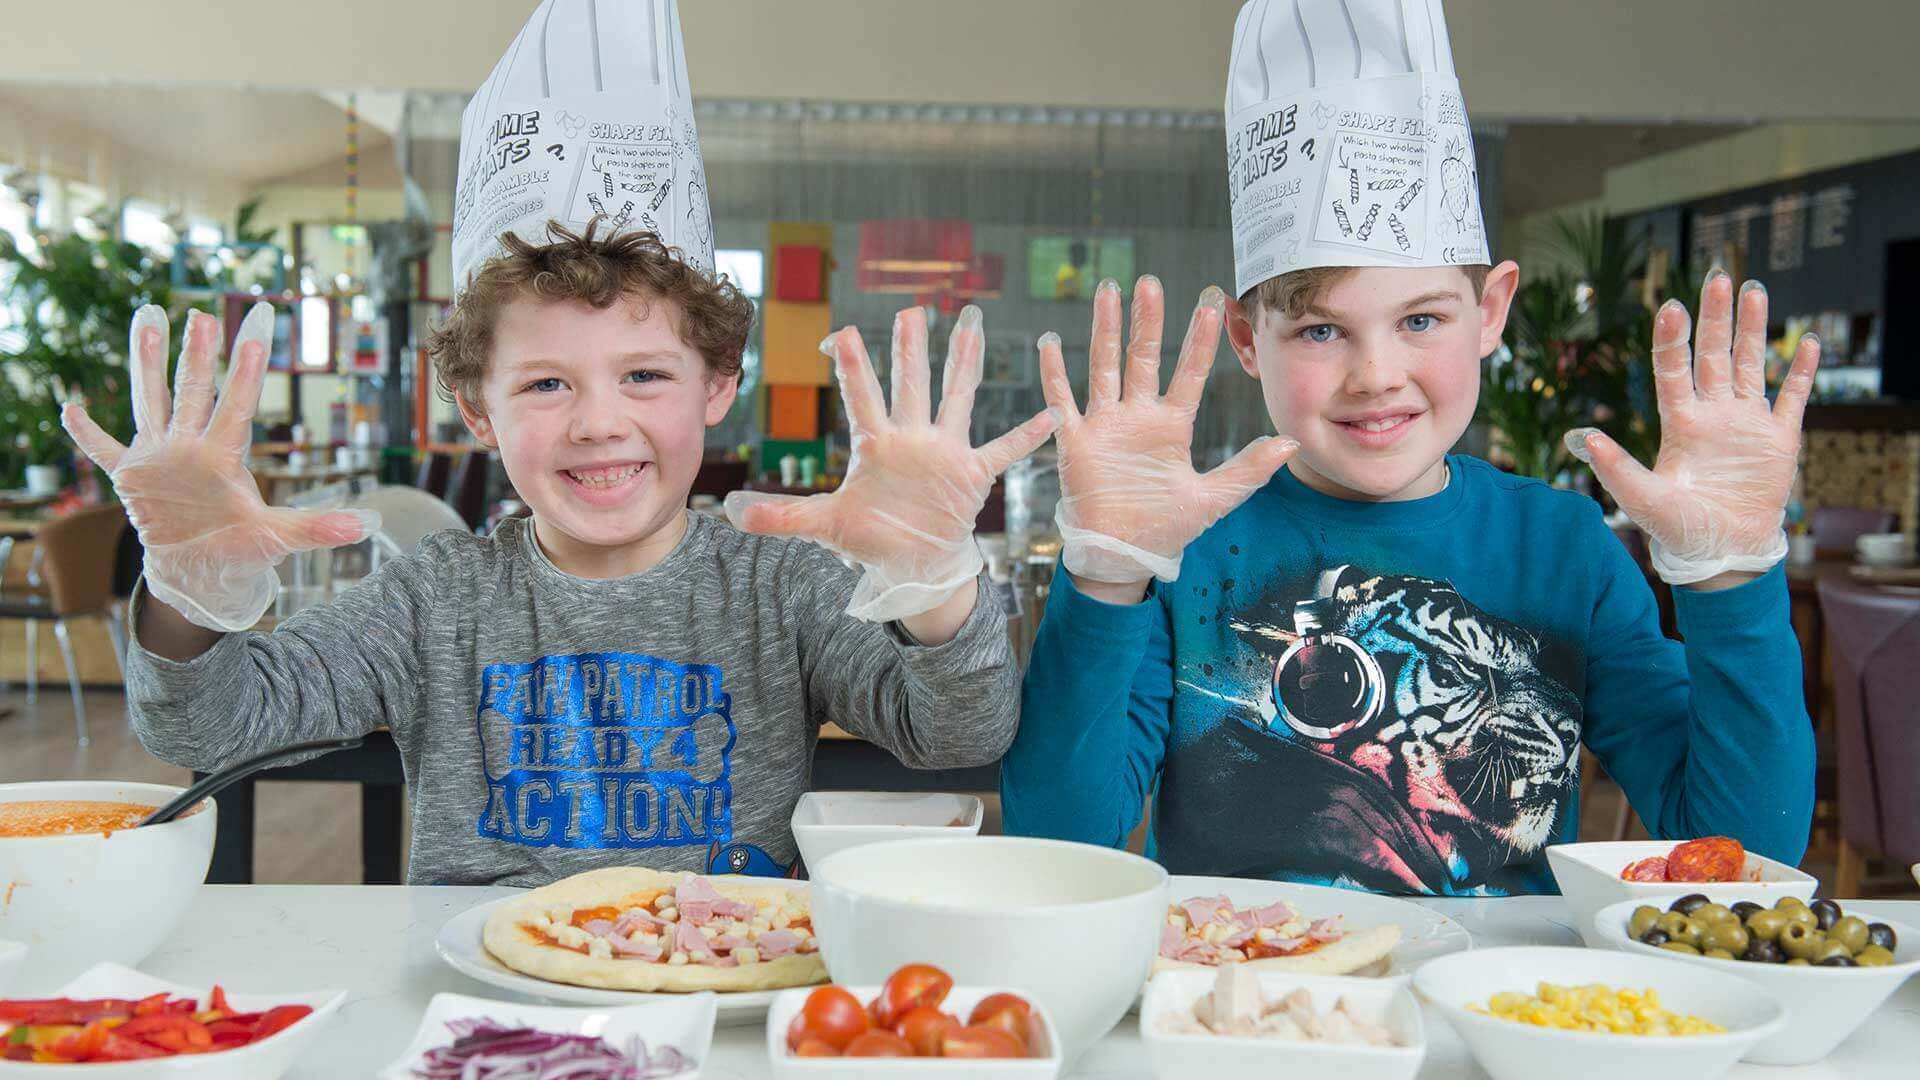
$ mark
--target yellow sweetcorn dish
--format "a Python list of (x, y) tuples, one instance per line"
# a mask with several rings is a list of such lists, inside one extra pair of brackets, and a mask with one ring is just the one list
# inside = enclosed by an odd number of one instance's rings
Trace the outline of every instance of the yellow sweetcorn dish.
[(1661, 1037), (1725, 1033), (1724, 1028), (1702, 1018), (1670, 1012), (1661, 1006), (1656, 990), (1617, 990), (1601, 984), (1565, 986), (1541, 982), (1532, 996), (1509, 991), (1495, 994), (1486, 1007), (1470, 1006), (1473, 1012), (1515, 1022), (1561, 1030)]

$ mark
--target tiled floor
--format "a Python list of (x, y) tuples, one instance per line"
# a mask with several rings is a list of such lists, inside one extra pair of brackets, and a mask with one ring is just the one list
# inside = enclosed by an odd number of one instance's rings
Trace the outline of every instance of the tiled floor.
[[(72, 706), (64, 685), (42, 686), (37, 704), (27, 705), (20, 684), (0, 691), (0, 710), (11, 706), (12, 714), (0, 718), (0, 783), (63, 778), (107, 778), (178, 784), (188, 783), (188, 770), (163, 763), (146, 752), (128, 728), (123, 694), (100, 689), (85, 694), (92, 744), (84, 749), (76, 748)], [(255, 875), (260, 883), (358, 883), (360, 802), (355, 785), (312, 782), (262, 782), (257, 787)], [(1609, 837), (1622, 798), (1616, 785), (1603, 780), (1590, 785), (1582, 806), (1582, 836), (1594, 839)], [(1866, 892), (1875, 896), (1920, 896), (1902, 869), (1882, 866), (1883, 873), (1870, 878)], [(1832, 855), (1817, 852), (1804, 864), (1807, 871), (1828, 881), (1833, 871)], [(985, 832), (999, 831), (998, 797), (988, 796)], [(1635, 819), (1628, 834), (1635, 839), (1646, 836)], [(1139, 850), (1141, 835), (1135, 835), (1133, 847)]]

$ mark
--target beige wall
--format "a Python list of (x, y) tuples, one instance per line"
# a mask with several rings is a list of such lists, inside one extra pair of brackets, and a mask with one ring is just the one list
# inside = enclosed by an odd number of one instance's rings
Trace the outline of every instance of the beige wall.
[[(1237, 0), (732, 0), (682, 0), (687, 49), (695, 93), (705, 97), (1218, 108)], [(1448, 21), (1468, 100), (1481, 118), (1697, 119), (1908, 118), (1920, 96), (1920, 66), (1911, 63), (1910, 44), (1920, 38), (1920, 5), (1907, 0), (1607, 0), (1449, 0)], [(389, 87), (465, 92), (478, 85), (533, 7), (533, 0), (334, 0), (323, 4), (245, 0), (66, 0), (11, 4), (5, 20), (8, 77), (28, 80), (217, 83), (306, 88)]]

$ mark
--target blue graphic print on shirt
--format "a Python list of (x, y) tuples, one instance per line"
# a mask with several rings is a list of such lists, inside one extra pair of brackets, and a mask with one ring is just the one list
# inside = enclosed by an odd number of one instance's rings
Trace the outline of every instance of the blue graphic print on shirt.
[(496, 663), (483, 668), (478, 725), (489, 799), (476, 824), (479, 836), (527, 846), (607, 849), (726, 844), (732, 839), (731, 758), (737, 735), (720, 667), (678, 663), (638, 653), (603, 652), (544, 657), (526, 664)]

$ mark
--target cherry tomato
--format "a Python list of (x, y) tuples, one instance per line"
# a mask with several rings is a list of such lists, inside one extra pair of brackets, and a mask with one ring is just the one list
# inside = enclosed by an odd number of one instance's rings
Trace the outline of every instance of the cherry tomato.
[(794, 1049), (795, 1056), (802, 1057), (837, 1057), (842, 1056), (840, 1050), (824, 1040), (812, 1037), (808, 1037), (800, 1042)]
[(869, 1017), (857, 998), (852, 993), (838, 986), (826, 986), (815, 990), (809, 995), (794, 1025), (789, 1030), (789, 1043), (796, 1048), (805, 1037), (810, 1035), (839, 1050), (870, 1028)]
[(882, 1026), (890, 1027), (899, 1018), (917, 1006), (938, 1007), (954, 985), (952, 977), (938, 967), (922, 964), (908, 964), (896, 970), (886, 981), (875, 1004), (878, 1020)]
[(1032, 1008), (1029, 1002), (1017, 995), (1006, 993), (996, 993), (985, 998), (973, 1009), (967, 1021), (967, 1026), (982, 1026), (998, 1028), (1026, 1042), (1029, 1038), (1032, 1020)]
[(1022, 1039), (998, 1027), (978, 1025), (963, 1028), (945, 1035), (942, 1044), (942, 1056), (950, 1058), (1023, 1058), (1027, 1056), (1026, 1045)]
[(853, 1039), (845, 1048), (845, 1057), (915, 1057), (914, 1048), (903, 1038), (886, 1030), (870, 1030)]
[(894, 1023), (893, 1031), (911, 1045), (915, 1056), (938, 1057), (943, 1039), (948, 1032), (958, 1030), (963, 1026), (957, 1018), (932, 1007), (922, 1006), (910, 1010)]

